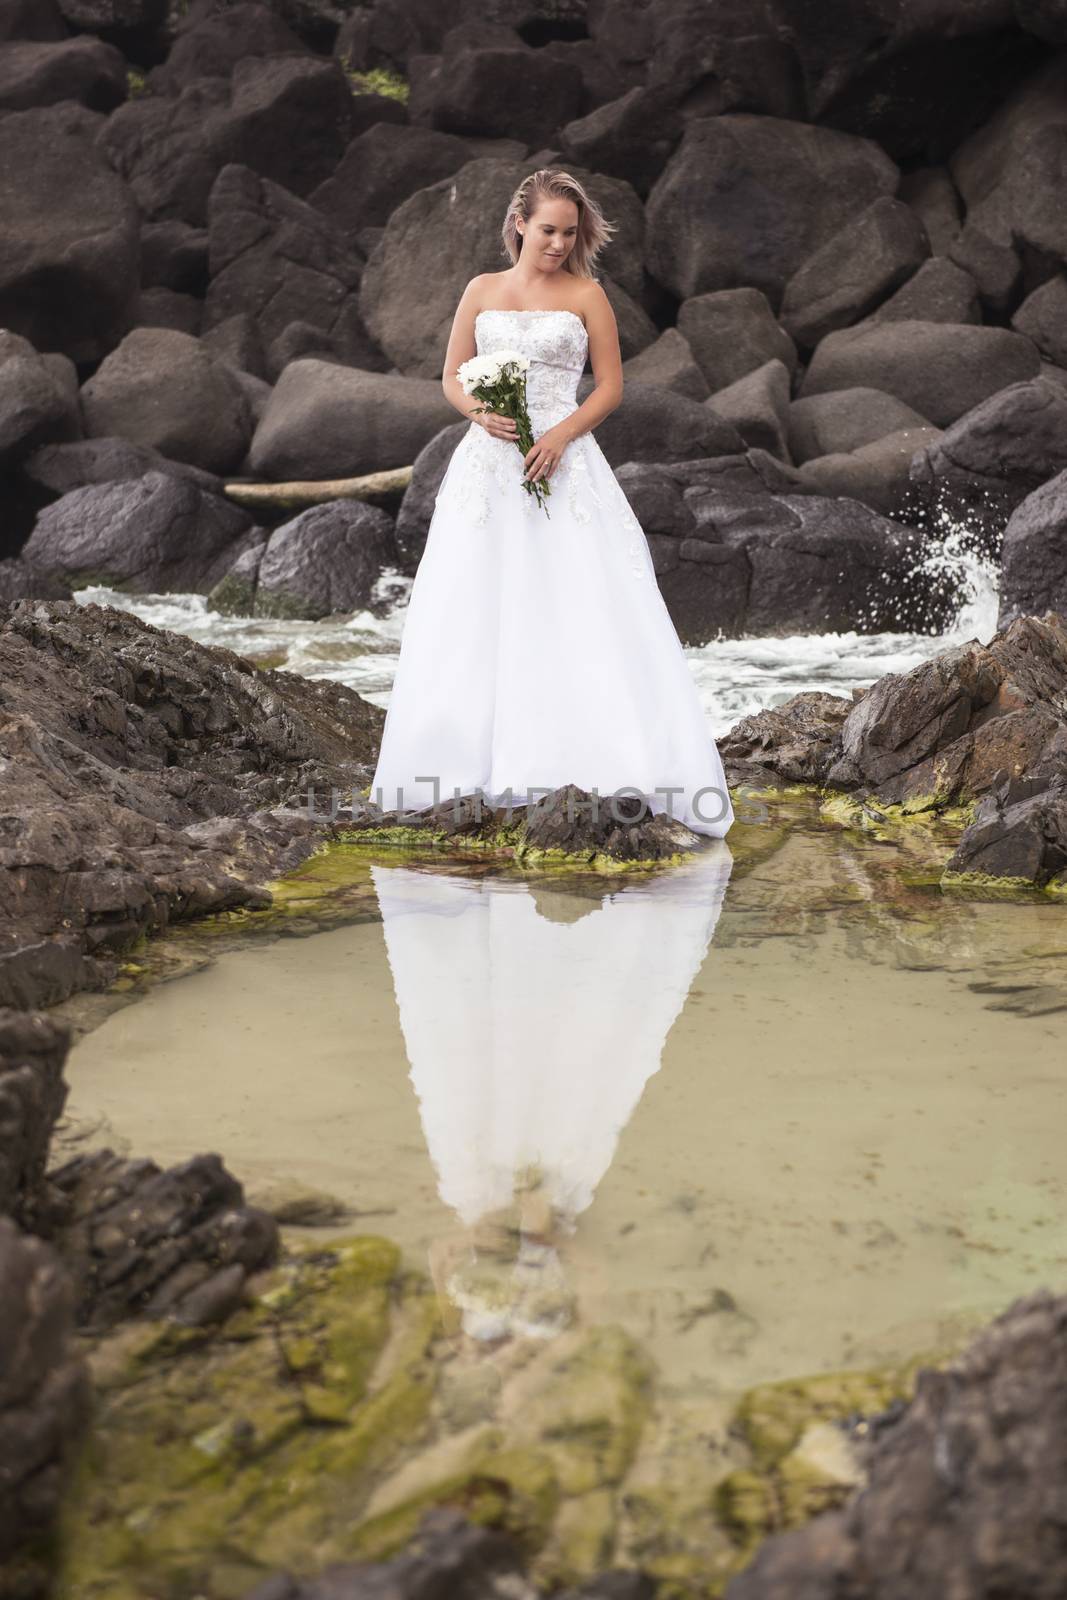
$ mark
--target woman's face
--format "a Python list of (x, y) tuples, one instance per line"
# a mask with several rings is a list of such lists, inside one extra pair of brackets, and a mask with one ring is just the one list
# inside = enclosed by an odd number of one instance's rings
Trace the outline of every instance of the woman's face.
[(558, 272), (575, 246), (578, 226), (578, 206), (573, 200), (561, 198), (542, 198), (532, 216), (526, 221), (519, 220), (516, 225), (523, 238), (522, 257), (525, 263), (547, 272)]

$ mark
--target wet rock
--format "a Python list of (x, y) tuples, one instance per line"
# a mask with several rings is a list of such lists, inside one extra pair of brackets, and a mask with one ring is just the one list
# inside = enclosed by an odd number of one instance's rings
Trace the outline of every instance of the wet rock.
[(1058, 879), (1058, 888), (1067, 893), (1067, 723), (1044, 754), (1045, 773), (1032, 772), (1025, 778), (1007, 778), (979, 802), (972, 821), (943, 870), (942, 887), (977, 886), (993, 881), (1004, 886), (1011, 884), (1043, 888)]
[(976, 642), (949, 648), (906, 674), (887, 674), (868, 689), (842, 726), (842, 754), (827, 769), (825, 782), (914, 807), (947, 804), (983, 795), (1006, 772), (1023, 776), (1032, 769), (1045, 770), (1044, 754), (1058, 747), (1067, 714), (1067, 622), (1050, 612), (1044, 619), (1023, 616), (983, 647)]
[(265, 348), (295, 322), (307, 323), (327, 334), (341, 357), (359, 367), (382, 371), (388, 364), (365, 328), (358, 300), (363, 261), (321, 211), (243, 165), (224, 166), (212, 188), (208, 212), (210, 284), (205, 305), (205, 331), (243, 312), (253, 318)]
[[(87, 433), (93, 436), (118, 436), (159, 451), (163, 456), (213, 472), (224, 473), (237, 469), (245, 455), (253, 432), (248, 403), (231, 370), (190, 334), (160, 327), (134, 329), (105, 360), (80, 392)], [(167, 373), (166, 383), (160, 383), (160, 373)]]
[(105, 483), (71, 491), (42, 510), (21, 554), (32, 565), (79, 588), (87, 584), (105, 584), (135, 593), (207, 591), (224, 575), (252, 532), (250, 514), (219, 496), (206, 493), (193, 481), (152, 470), (140, 478)]
[(247, 1595), (247, 1600), (387, 1600), (487, 1600), (512, 1594), (516, 1600), (526, 1600), (534, 1594), (521, 1579), (519, 1550), (503, 1531), (472, 1525), (458, 1510), (442, 1507), (428, 1511), (409, 1549), (389, 1562), (333, 1567), (319, 1577), (300, 1580), (284, 1576), (269, 1579)]
[(744, 287), (697, 295), (684, 301), (678, 311), (677, 326), (686, 339), (711, 391), (715, 393), (774, 359), (781, 360), (792, 377), (798, 366), (797, 351), (792, 340), (776, 320), (766, 296), (758, 289)]
[(19, 1600), (42, 1600), (53, 1591), (55, 1523), (90, 1412), (87, 1365), (73, 1347), (72, 1289), (58, 1257), (45, 1242), (22, 1235), (10, 1220), (0, 1217), (0, 1437), (2, 1453), (0, 1476), (0, 1591)]
[(25, 1225), (32, 1225), (48, 1207), (44, 1179), (51, 1133), (68, 1096), (62, 1070), (69, 1043), (68, 1029), (43, 1013), (18, 1011), (0, 1008), (0, 1216), (13, 1216)]
[(42, 349), (63, 352), (78, 362), (99, 360), (129, 327), (138, 290), (139, 219), (136, 206), (124, 183), (83, 133), (69, 132), (45, 110), (11, 114), (0, 119), (0, 323)]
[(221, 1320), (238, 1306), (247, 1274), (273, 1263), (278, 1249), (277, 1225), (267, 1213), (245, 1205), (242, 1187), (215, 1155), (200, 1156), (164, 1171), (149, 1160), (122, 1160), (106, 1150), (70, 1162), (52, 1173), (51, 1180), (68, 1205), (60, 1245), (75, 1274), (79, 1296), (78, 1323), (98, 1331), (130, 1316), (167, 1317), (192, 1325)]
[[(763, 291), (777, 305), (787, 282), (808, 258), (878, 197), (892, 195), (900, 178), (894, 164), (873, 142), (834, 130), (776, 118), (733, 113), (691, 120), (681, 142), (649, 195), (647, 268), (653, 277), (680, 299), (743, 285)], [(740, 206), (730, 200), (741, 185), (761, 194), (760, 206)]]
[(803, 484), (810, 492), (831, 497), (843, 496), (856, 500), (889, 517), (906, 522), (915, 517), (917, 510), (911, 475), (915, 454), (934, 445), (940, 437), (940, 430), (930, 427), (905, 427), (849, 452), (837, 452), (808, 460), (801, 469)]
[(743, 773), (758, 778), (768, 774), (782, 782), (820, 783), (828, 762), (839, 750), (841, 728), (853, 705), (853, 699), (817, 691), (807, 691), (793, 696), (783, 706), (767, 709), (741, 719), (717, 742), (722, 759), (737, 782)]
[(375, 584), (384, 566), (395, 559), (392, 521), (385, 511), (358, 501), (340, 500), (311, 508), (272, 532), (258, 562), (252, 615), (318, 619), (333, 614), (365, 609), (371, 604)]
[(1037, 489), (1016, 507), (1005, 530), (1001, 552), (1001, 572), (998, 628), (1004, 628), (1015, 618), (1025, 615), (1039, 615), (1049, 608), (1067, 617), (1067, 473), (1066, 469)]
[(5, 706), (0, 758), (5, 764), (5, 825), (0, 886), (0, 1003), (31, 1007), (109, 982), (117, 973), (117, 956), (143, 934), (178, 918), (267, 901), (258, 883), (303, 861), (323, 830), (306, 809), (307, 788), (317, 783), (344, 793), (366, 782), (385, 716), (348, 688), (284, 673), (262, 672), (226, 649), (201, 646), (113, 609), (66, 602), (20, 601), (0, 617), (0, 672)]
[(289, 363), (275, 386), (271, 400), (253, 438), (250, 454), (251, 470), (272, 480), (347, 477), (405, 465), (415, 459), (421, 449), (457, 416), (453, 407), (445, 400), (439, 383), (339, 367), (321, 360), (305, 359)]
[(816, 348), (800, 390), (802, 397), (861, 386), (890, 393), (933, 424), (945, 427), (1003, 388), (1038, 376), (1041, 358), (1030, 341), (1006, 328), (906, 321), (864, 324), (829, 334)]
[(876, 1432), (866, 1460), (866, 1484), (840, 1512), (768, 1542), (747, 1571), (727, 1588), (727, 1600), (839, 1600), (839, 1596), (881, 1600), (905, 1593), (917, 1600), (941, 1600), (951, 1592), (989, 1598), (1002, 1593), (1054, 1600), (1067, 1582), (1067, 1545), (1054, 1509), (1067, 1466), (1067, 1301), (1044, 1290), (1018, 1302), (985, 1330), (964, 1354), (943, 1370), (920, 1372), (913, 1400), (890, 1425)]
[(829, 333), (857, 322), (874, 310), (918, 270), (931, 251), (924, 228), (912, 209), (900, 201), (885, 194), (854, 218), (810, 256), (789, 279), (782, 298), (780, 316), (783, 327), (799, 346), (810, 350)]
[(995, 551), (1007, 519), (1033, 491), (1067, 468), (1067, 388), (1042, 376), (1004, 388), (959, 419), (913, 460), (910, 475), (914, 505), (926, 508), (928, 515), (963, 524), (985, 538), (986, 548)]

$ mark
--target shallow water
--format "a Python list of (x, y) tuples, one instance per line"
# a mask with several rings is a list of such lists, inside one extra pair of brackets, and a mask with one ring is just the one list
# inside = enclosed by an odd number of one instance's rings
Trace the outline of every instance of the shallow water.
[[(205, 963), (115, 1010), (76, 1044), (67, 1069), (72, 1089), (61, 1145), (109, 1143), (165, 1164), (217, 1148), (255, 1199), (297, 1181), (336, 1196), (353, 1214), (336, 1232), (382, 1232), (396, 1239), (457, 1306), (475, 1341), (522, 1333), (550, 1337), (569, 1322), (619, 1322), (645, 1342), (671, 1389), (690, 1396), (730, 1393), (759, 1380), (889, 1360), (942, 1342), (1041, 1283), (1062, 1286), (1067, 1273), (1067, 1181), (1062, 1162), (1067, 1056), (1067, 923), (1059, 905), (951, 901), (927, 881), (951, 847), (934, 824), (882, 839), (828, 826), (810, 802), (793, 801), (787, 827), (746, 828), (685, 866), (642, 876), (557, 875), (338, 850), (301, 870), (309, 899), (325, 885), (332, 924), (302, 937), (213, 937), (195, 926), (164, 942)], [(508, 1227), (519, 1251), (498, 1248)]]

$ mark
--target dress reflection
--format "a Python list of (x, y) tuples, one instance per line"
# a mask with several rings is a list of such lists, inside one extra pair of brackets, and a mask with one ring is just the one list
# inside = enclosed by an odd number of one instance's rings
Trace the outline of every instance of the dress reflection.
[(465, 1226), (461, 1239), (443, 1241), (430, 1262), (439, 1286), (472, 1336), (494, 1340), (512, 1333), (549, 1336), (568, 1324), (571, 1312), (558, 1248), (594, 1195), (648, 1080), (659, 1067), (665, 1040), (707, 952), (733, 863), (727, 844), (716, 840), (692, 861), (604, 891), (577, 877), (548, 886), (500, 877), (474, 877), (385, 866), (372, 867), (408, 1059), (439, 1192)]

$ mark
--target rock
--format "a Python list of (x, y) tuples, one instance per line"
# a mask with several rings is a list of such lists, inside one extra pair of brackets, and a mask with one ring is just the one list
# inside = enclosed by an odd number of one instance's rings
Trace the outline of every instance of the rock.
[[(872, 142), (831, 129), (780, 119), (738, 113), (691, 120), (679, 146), (650, 193), (647, 204), (648, 244), (646, 263), (651, 275), (680, 299), (742, 285), (761, 290), (776, 305), (788, 280), (808, 258), (878, 197), (894, 193), (900, 177), (893, 162)], [(758, 196), (758, 204), (738, 204), (738, 193)]]
[(791, 461), (787, 438), (790, 421), (790, 377), (785, 365), (777, 358), (714, 394), (707, 402), (708, 408), (736, 429), (746, 445), (763, 449), (786, 462)]
[(374, 587), (384, 565), (396, 561), (392, 520), (384, 511), (356, 500), (338, 500), (307, 510), (271, 533), (258, 566), (253, 615), (317, 620), (333, 614), (364, 610), (371, 605)]
[(1067, 622), (1051, 613), (1043, 619), (1021, 616), (984, 647), (974, 641), (947, 649), (905, 674), (886, 674), (867, 690), (843, 724), (841, 754), (826, 771), (825, 784), (919, 810), (978, 799), (1007, 773), (1022, 776), (1041, 767), (1046, 750), (1063, 745), (1067, 703)]
[(1053, 610), (1067, 617), (1067, 473), (1066, 469), (1028, 495), (1014, 510), (1005, 530), (1001, 554), (1000, 603), (997, 627), (1002, 630), (1017, 618)]
[(363, 264), (319, 211), (241, 165), (224, 168), (211, 192), (209, 221), (211, 282), (206, 299), (204, 325), (207, 330), (241, 312), (252, 316), (264, 346), (268, 346), (294, 322), (307, 323), (327, 334), (339, 356), (357, 366), (380, 370), (387, 364), (362, 325), (358, 294)]
[(107, 36), (112, 43), (118, 43), (135, 59), (141, 51), (153, 53), (160, 48), (159, 34), (166, 20), (166, 0), (60, 0), (63, 15), (74, 30), (100, 33)]
[(54, 0), (4, 0), (0, 7), (0, 40), (5, 41), (23, 39), (30, 39), (42, 41), (66, 39), (68, 32), (62, 13)]
[(350, 476), (406, 464), (456, 415), (436, 382), (340, 368), (323, 361), (310, 359), (289, 363), (276, 384), (269, 406), (253, 438), (250, 455), (252, 472), (272, 479)]
[(1016, 19), (1021, 27), (1047, 41), (1056, 44), (1067, 44), (1067, 13), (1062, 0), (1015, 0), (1014, 9)]
[(1067, 467), (1067, 389), (1043, 377), (1006, 387), (964, 415), (912, 461), (910, 474), (915, 502), (926, 508), (927, 514), (963, 524), (984, 535), (987, 546), (994, 552), (1008, 516), (1040, 485)]
[(801, 397), (863, 385), (892, 394), (930, 422), (945, 428), (995, 392), (1038, 375), (1041, 359), (1030, 341), (1008, 329), (905, 321), (861, 325), (829, 334), (816, 348), (800, 389)]
[(843, 496), (859, 501), (886, 516), (908, 522), (916, 513), (916, 501), (911, 479), (912, 464), (917, 453), (933, 446), (941, 436), (940, 431), (930, 427), (906, 427), (849, 452), (832, 453), (808, 460), (801, 469), (802, 482), (809, 492), (830, 497)]
[(623, 364), (624, 382), (635, 381), (650, 383), (698, 401), (706, 400), (710, 393), (708, 384), (701, 370), (694, 361), (693, 354), (684, 335), (676, 328), (668, 328), (650, 345)]
[(80, 36), (56, 42), (7, 42), (0, 57), (0, 110), (25, 110), (64, 101), (77, 101), (97, 111), (108, 112), (126, 99), (126, 61), (117, 49), (97, 39)]
[(227, 616), (253, 616), (255, 607), (256, 591), (260, 564), (269, 536), (265, 529), (252, 530), (258, 537), (252, 538), (230, 568), (208, 593), (207, 599), (209, 608)]
[(129, 334), (82, 388), (81, 401), (87, 432), (94, 437), (117, 436), (158, 451), (169, 458), (221, 474), (236, 469), (243, 460), (252, 436), (252, 424), (247, 399), (229, 367), (214, 358), (196, 338), (170, 328), (138, 328)]
[(44, 446), (34, 452), (22, 466), (23, 475), (44, 494), (45, 501), (53, 500), (79, 488), (142, 478), (149, 472), (156, 472), (190, 481), (208, 494), (221, 494), (222, 484), (216, 476), (186, 463), (171, 461), (149, 446), (135, 444), (118, 437), (102, 437)]
[(1061, 367), (1067, 365), (1067, 277), (1056, 275), (1049, 279), (1026, 298), (1011, 318), (1011, 325), (1015, 330), (1031, 339), (1045, 358)]
[(415, 456), (411, 481), (405, 492), (396, 520), (395, 537), (400, 565), (405, 572), (414, 574), (423, 553), (432, 516), (448, 465), (457, 446), (469, 429), (470, 423), (459, 421), (439, 431)]
[(78, 439), (81, 430), (76, 384), (71, 390), (26, 339), (0, 328), (0, 463), (6, 466), (13, 464), (46, 442)]
[[(952, 1593), (991, 1597), (1007, 1584), (1011, 1594), (1053, 1600), (1067, 1580), (1067, 1550), (1060, 1535), (1049, 1536), (1050, 1508), (1064, 1475), (1064, 1413), (1067, 1408), (1067, 1302), (1043, 1289), (1017, 1302), (980, 1334), (968, 1350), (945, 1369), (919, 1373), (914, 1399), (875, 1434), (866, 1453), (866, 1484), (843, 1509), (767, 1541), (745, 1572), (728, 1586), (725, 1600), (828, 1600), (848, 1594), (883, 1600), (905, 1593), (914, 1600), (940, 1600)], [(1009, 1478), (1013, 1486), (1009, 1504), (1003, 1489)]]
[(154, 95), (177, 95), (190, 84), (209, 78), (229, 78), (235, 67), (251, 58), (287, 55), (306, 51), (302, 41), (270, 5), (239, 1), (222, 9), (190, 14), (187, 25), (181, 29), (165, 61), (151, 70), (148, 83)]
[(954, 609), (956, 598), (938, 590), (926, 577), (920, 587), (914, 578), (922, 542), (915, 530), (891, 522), (857, 502), (842, 499), (828, 501), (809, 494), (771, 495), (731, 486), (692, 488), (686, 498), (698, 524), (691, 535), (678, 541), (677, 563), (660, 577), (660, 586), (683, 644), (703, 644), (720, 632), (727, 637), (770, 636), (857, 629), (871, 632), (939, 626)]
[(892, 395), (874, 388), (854, 387), (813, 394), (794, 401), (789, 408), (789, 445), (793, 460), (799, 465), (824, 456), (853, 451), (902, 430), (927, 428), (927, 420)]
[(135, 328), (165, 328), (193, 337), (198, 336), (201, 328), (203, 305), (199, 298), (161, 287), (141, 291), (134, 313)]
[(108, 119), (98, 139), (100, 149), (129, 186), (145, 221), (180, 220), (200, 230), (207, 220), (208, 198), (221, 166), (207, 135), (214, 119), (225, 112), (230, 102), (230, 86), (223, 78), (211, 77), (191, 83), (176, 100), (162, 94), (138, 95), (118, 108)]
[(46, 1206), (45, 1173), (52, 1132), (67, 1099), (67, 1086), (63, 1077), (63, 1066), (69, 1045), (69, 1029), (46, 1014), (0, 1008), (0, 1123), (4, 1136), (0, 1156), (0, 1217), (14, 1217), (25, 1226), (33, 1226)]
[(684, 496), (683, 486), (665, 465), (628, 462), (617, 469), (616, 477), (645, 532), (655, 537), (683, 538), (696, 527), (696, 519)]
[(30, 564), (18, 558), (0, 560), (0, 603), (9, 603), (23, 598), (64, 599), (72, 598), (73, 591), (69, 585), (41, 572)]
[(84, 1360), (73, 1344), (71, 1285), (58, 1258), (45, 1242), (22, 1235), (10, 1220), (0, 1217), (0, 1435), (3, 1441), (3, 1473), (0, 1477), (0, 1583), (8, 1595), (33, 1599), (53, 1592), (58, 1516), (89, 1420), (90, 1402), (88, 1371)]
[[(710, 407), (649, 383), (633, 382), (626, 384), (621, 404), (599, 424), (595, 435), (599, 446), (612, 466), (633, 461), (673, 462), (700, 456), (718, 456), (736, 453), (743, 448), (742, 438), (730, 423), (720, 418)], [(579, 381), (577, 397), (579, 405), (593, 389), (593, 378), (588, 374)]]
[(361, 231), (368, 226), (385, 226), (394, 210), (418, 190), (450, 176), (470, 159), (471, 153), (466, 140), (434, 129), (378, 122), (351, 141), (334, 172), (309, 195), (310, 202), (326, 216), (334, 228), (355, 244)]
[[(1050, 779), (1046, 774), (1030, 774), (1024, 779), (1006, 777), (1003, 783), (979, 802), (973, 819), (942, 872), (941, 887), (978, 887), (992, 880), (995, 885), (1043, 888), (1056, 879), (1060, 888), (1067, 889), (1067, 722), (1055, 755), (1058, 769)], [(1051, 765), (1052, 751), (1046, 753), (1046, 765)]]
[(712, 393), (719, 391), (774, 359), (781, 360), (792, 377), (799, 361), (794, 343), (775, 319), (765, 295), (757, 289), (739, 288), (696, 296), (684, 301), (678, 312), (678, 329), (685, 337)]
[(639, 84), (562, 127), (559, 137), (563, 153), (591, 169), (626, 179), (641, 196), (647, 196), (681, 137), (685, 125), (678, 109), (676, 86)]
[(44, 572), (62, 577), (76, 588), (91, 584), (109, 585), (130, 593), (205, 592), (228, 570), (252, 524), (249, 514), (190, 481), (152, 470), (139, 479), (113, 481), (71, 491), (42, 511), (22, 552), (23, 558)]
[(231, 163), (245, 166), (297, 196), (305, 196), (329, 178), (340, 161), (351, 133), (351, 88), (339, 64), (301, 52), (297, 54), (252, 55), (235, 62), (231, 78), (231, 98), (227, 107), (214, 119), (208, 134), (217, 169)]
[(0, 117), (0, 324), (40, 348), (63, 352), (79, 363), (95, 361), (112, 348), (129, 326), (138, 290), (139, 216), (124, 183), (80, 134), (63, 133), (46, 112), (34, 111)]
[(575, 118), (582, 108), (583, 82), (578, 65), (550, 59), (537, 50), (489, 46), (439, 58), (430, 71), (420, 73), (413, 89), (409, 110), (413, 123), (454, 134), (517, 138), (534, 148), (553, 141), (558, 130)]
[(253, 316), (246, 312), (239, 312), (202, 331), (201, 343), (217, 358), (224, 361), (236, 370), (263, 380), (267, 378), (267, 360), (258, 324)]
[(930, 255), (930, 245), (921, 222), (907, 204), (883, 194), (817, 249), (787, 281), (779, 312), (782, 326), (798, 345), (810, 350), (830, 332), (852, 325), (874, 310), (913, 275)]
[(841, 726), (853, 705), (852, 699), (819, 691), (806, 691), (793, 696), (783, 704), (740, 719), (718, 742), (719, 753), (733, 778), (744, 775), (758, 783), (765, 773), (784, 783), (820, 783), (828, 762), (839, 751)]
[(157, 223), (146, 223), (141, 230), (141, 289), (164, 287), (178, 292), (202, 296), (207, 286), (207, 231), (176, 219)]
[(920, 219), (928, 238), (933, 256), (937, 258), (944, 257), (958, 235), (963, 218), (959, 194), (946, 167), (938, 165), (919, 167), (902, 175), (897, 197), (908, 204)]
[(971, 275), (947, 257), (935, 256), (925, 261), (907, 282), (865, 318), (868, 323), (899, 321), (945, 322), (959, 324), (979, 324), (982, 320), (981, 306), (976, 283)]
[[(368, 260), (361, 284), (360, 305), (366, 326), (399, 371), (414, 376), (438, 378), (460, 294), (474, 275), (501, 269), (498, 228), (485, 226), (486, 216), (503, 220), (516, 186), (538, 163), (486, 158), (467, 162), (456, 174), (418, 190), (392, 212), (380, 242)], [(638, 196), (624, 181), (579, 169), (575, 173), (619, 228), (601, 261), (613, 280), (632, 298), (641, 294), (645, 219)], [(624, 348), (624, 359), (635, 350)]]
[(5, 687), (0, 758), (5, 764), (4, 899), (0, 912), (0, 1005), (50, 1005), (79, 989), (106, 986), (118, 973), (118, 957), (145, 934), (187, 916), (264, 903), (263, 880), (295, 866), (313, 849), (323, 830), (305, 806), (309, 786), (342, 792), (368, 783), (385, 714), (337, 683), (256, 669), (226, 649), (201, 646), (110, 608), (59, 601), (22, 601), (7, 608), (0, 620), (0, 679)]
[(108, 1150), (77, 1158), (52, 1173), (52, 1180), (68, 1206), (61, 1238), (63, 1251), (72, 1264), (79, 1296), (78, 1321), (84, 1327), (101, 1331), (132, 1315), (167, 1316), (186, 1324), (214, 1320), (232, 1310), (248, 1273), (272, 1264), (278, 1249), (278, 1229), (273, 1217), (245, 1204), (241, 1185), (224, 1167), (219, 1155), (203, 1155), (164, 1171), (149, 1160), (123, 1160)]

